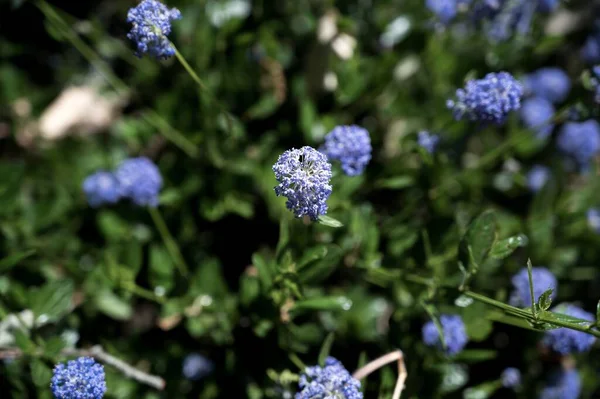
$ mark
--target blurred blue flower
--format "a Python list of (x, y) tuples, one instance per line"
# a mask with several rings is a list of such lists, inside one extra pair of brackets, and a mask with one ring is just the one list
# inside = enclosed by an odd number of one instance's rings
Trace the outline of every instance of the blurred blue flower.
[(106, 391), (105, 375), (103, 366), (95, 362), (94, 358), (86, 357), (80, 357), (75, 360), (68, 361), (68, 364), (57, 364), (54, 368), (50, 386), (53, 396), (58, 399), (99, 399), (103, 397)]
[(325, 136), (325, 144), (318, 150), (328, 156), (328, 160), (337, 160), (341, 162), (342, 171), (349, 176), (354, 176), (362, 174), (366, 166), (371, 159), (371, 154), (372, 150), (370, 137), (368, 131), (360, 126), (353, 125), (347, 126), (338, 126)]
[(586, 63), (591, 64), (600, 62), (600, 33), (596, 33), (589, 36), (584, 44), (583, 48), (581, 50), (581, 55), (583, 59)]
[(509, 112), (518, 110), (521, 106), (521, 98), (523, 94), (523, 89), (521, 84), (510, 74), (506, 72), (501, 72), (497, 73), (489, 73), (482, 79), (468, 81), (464, 89), (458, 89), (456, 93), (456, 100), (447, 100), (447, 107), (452, 110), (456, 120), (467, 119), (471, 121), (490, 122), (501, 124), (505, 121)]
[(595, 93), (594, 98), (595, 102), (600, 104), (600, 65), (599, 65), (592, 67), (592, 76), (590, 79), (591, 84), (595, 91)]
[[(549, 330), (545, 332), (542, 342), (545, 346), (552, 348), (556, 352), (563, 355), (588, 351), (597, 339), (594, 336), (586, 333), (566, 328), (559, 328), (557, 329)], [(572, 304), (561, 304), (552, 309), (552, 311), (558, 313), (593, 322), (596, 319), (594, 315)]]
[(557, 145), (560, 151), (574, 159), (582, 169), (586, 169), (593, 157), (597, 154), (600, 149), (600, 125), (594, 120), (586, 120), (588, 121), (578, 123), (576, 122), (569, 122), (564, 124), (558, 136)]
[(581, 380), (578, 371), (574, 369), (567, 370), (560, 370), (559, 372), (555, 372), (551, 374), (548, 385), (544, 387), (538, 399), (578, 399), (581, 392)]
[(314, 221), (318, 219), (319, 215), (324, 215), (327, 211), (327, 200), (333, 190), (330, 181), (332, 176), (331, 167), (326, 155), (308, 146), (297, 149), (291, 149), (284, 152), (273, 166), (273, 171), (279, 184), (274, 188), (277, 196), (284, 196), (288, 198), (286, 205), (289, 210), (293, 211), (296, 217), (307, 215)]
[[(462, 319), (459, 315), (452, 315), (444, 314), (439, 317), (446, 345), (446, 353), (449, 355), (454, 355), (460, 352), (466, 345), (468, 341), (465, 326)], [(429, 346), (434, 346), (439, 349), (443, 349), (439, 333), (433, 321), (429, 321), (422, 327), (422, 335), (424, 343)]]
[(180, 11), (175, 8), (169, 9), (159, 1), (155, 0), (142, 0), (137, 6), (130, 9), (127, 16), (127, 22), (132, 24), (132, 28), (127, 37), (136, 43), (137, 49), (135, 54), (139, 57), (146, 53), (158, 59), (165, 59), (175, 55), (175, 50), (167, 37), (171, 31), (171, 21), (180, 19), (182, 17)]
[(560, 0), (538, 0), (538, 9), (540, 12), (549, 13), (556, 10), (560, 2)]
[(587, 211), (587, 218), (588, 224), (596, 233), (600, 233), (600, 209), (596, 208), (592, 208)]
[(554, 105), (547, 100), (541, 97), (533, 97), (524, 100), (520, 112), (520, 117), (524, 125), (529, 129), (533, 130), (539, 139), (545, 139), (550, 135), (554, 127), (552, 121), (555, 111)]
[(509, 367), (504, 370), (501, 375), (501, 379), (503, 387), (508, 388), (515, 388), (521, 384), (521, 372), (517, 368)]
[(121, 195), (130, 199), (136, 204), (140, 206), (149, 206), (156, 207), (158, 204), (158, 198), (163, 182), (159, 169), (151, 160), (145, 157), (138, 157), (129, 159), (122, 162), (117, 169), (115, 173), (120, 185)]
[(475, 3), (472, 10), (472, 18), (475, 22), (480, 24), (489, 40), (493, 42), (501, 42), (509, 39), (517, 33), (521, 35), (525, 35), (529, 32), (532, 19), (538, 5), (534, 0), (480, 0)]
[(361, 386), (360, 382), (354, 378), (350, 374), (339, 361), (332, 357), (328, 357), (325, 362), (325, 367), (315, 366), (306, 368), (300, 377), (299, 384), (300, 391), (295, 395), (295, 399), (331, 399), (335, 398), (344, 399), (363, 399), (363, 395), (360, 390)]
[[(523, 268), (510, 279), (514, 288), (510, 298), (510, 302), (512, 306), (528, 307), (532, 306), (529, 282), (529, 277), (527, 267)], [(551, 288), (554, 290), (551, 295), (551, 299), (555, 298), (557, 293), (558, 283), (554, 274), (544, 267), (532, 267), (532, 279), (534, 290), (534, 297), (536, 302), (544, 292)]]
[(426, 131), (420, 131), (418, 134), (418, 145), (423, 148), (430, 153), (434, 153), (439, 141), (439, 136), (431, 134)]
[(87, 199), (89, 206), (96, 207), (106, 204), (115, 204), (121, 197), (119, 182), (118, 181), (114, 174), (104, 171), (99, 171), (87, 177), (84, 181), (82, 187)]
[(437, 16), (437, 17), (442, 23), (446, 24), (456, 17), (458, 7), (457, 0), (426, 0), (425, 4), (428, 9)]
[(527, 175), (527, 185), (531, 192), (536, 192), (543, 188), (546, 183), (549, 179), (550, 175), (550, 169), (544, 166), (540, 165), (534, 165), (530, 170)]
[(523, 82), (524, 88), (526, 94), (532, 94), (536, 96), (541, 97), (555, 104), (563, 102), (567, 97), (571, 89), (571, 80), (565, 71), (559, 68), (553, 67), (545, 67), (537, 70), (525, 77)]
[(198, 380), (203, 378), (210, 374), (214, 369), (214, 364), (211, 360), (200, 354), (197, 353), (193, 353), (186, 356), (183, 362), (182, 369), (183, 374), (187, 379), (192, 380)]

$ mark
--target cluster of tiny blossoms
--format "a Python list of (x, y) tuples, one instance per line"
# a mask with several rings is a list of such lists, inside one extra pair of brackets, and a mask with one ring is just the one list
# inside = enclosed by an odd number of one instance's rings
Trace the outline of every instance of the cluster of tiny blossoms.
[(523, 89), (522, 84), (507, 72), (501, 72), (497, 73), (489, 73), (482, 79), (468, 81), (464, 89), (458, 89), (456, 93), (456, 99), (447, 100), (447, 107), (452, 110), (455, 119), (460, 120), (464, 119), (486, 123), (503, 124), (510, 112), (518, 110), (521, 106), (521, 98), (523, 95)]
[(127, 37), (137, 44), (136, 56), (140, 57), (147, 54), (158, 59), (165, 59), (175, 55), (175, 49), (167, 37), (171, 31), (171, 21), (180, 19), (182, 17), (180, 12), (177, 8), (169, 9), (163, 4), (156, 0), (144, 0), (136, 6), (130, 9), (127, 16), (127, 21), (133, 25)]
[(54, 368), (50, 386), (52, 393), (56, 399), (101, 399), (104, 395), (106, 391), (105, 375), (103, 366), (95, 362), (94, 359), (87, 357), (81, 357), (64, 364), (57, 364)]
[[(446, 354), (451, 355), (456, 355), (465, 347), (468, 341), (468, 337), (466, 333), (466, 329), (462, 318), (458, 315), (452, 315), (444, 314), (439, 317), (439, 321), (443, 332), (444, 340), (446, 347)], [(442, 341), (440, 337), (438, 329), (433, 321), (429, 321), (423, 326), (422, 331), (423, 341), (426, 345), (436, 347), (439, 349), (443, 349)]]
[(126, 197), (139, 206), (149, 206), (156, 207), (158, 204), (158, 196), (163, 183), (162, 177), (158, 168), (151, 160), (145, 157), (126, 159), (118, 167), (114, 173), (103, 171), (97, 172), (87, 177), (83, 183), (83, 190), (90, 206), (95, 207), (108, 204), (113, 204)]
[(331, 399), (335, 398), (344, 399), (363, 399), (363, 394), (360, 390), (361, 386), (360, 382), (354, 378), (344, 367), (341, 362), (332, 357), (328, 357), (325, 361), (325, 367), (315, 366), (306, 368), (300, 377), (299, 384), (300, 391), (295, 395), (295, 399)]

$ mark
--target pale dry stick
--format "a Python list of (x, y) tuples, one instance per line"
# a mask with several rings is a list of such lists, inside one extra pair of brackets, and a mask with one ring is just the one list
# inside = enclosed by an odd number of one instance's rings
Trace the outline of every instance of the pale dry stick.
[[(103, 363), (113, 367), (118, 370), (126, 377), (147, 385), (159, 390), (163, 390), (166, 384), (163, 378), (146, 373), (107, 353), (100, 345), (96, 345), (88, 349), (64, 349), (61, 353), (66, 356), (85, 356), (92, 357)], [(14, 348), (0, 349), (0, 359), (11, 359), (19, 357), (23, 355), (21, 350)]]
[(380, 357), (372, 361), (354, 372), (353, 377), (359, 380), (364, 378), (373, 372), (390, 363), (397, 361), (398, 363), (398, 376), (392, 399), (399, 399), (404, 388), (404, 385), (407, 377), (407, 373), (402, 350), (396, 350)]

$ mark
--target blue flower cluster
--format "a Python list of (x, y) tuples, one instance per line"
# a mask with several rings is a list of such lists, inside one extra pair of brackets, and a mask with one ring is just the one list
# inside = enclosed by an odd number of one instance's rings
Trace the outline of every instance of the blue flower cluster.
[(549, 101), (542, 97), (532, 97), (524, 100), (520, 112), (520, 117), (525, 127), (536, 133), (537, 138), (542, 139), (546, 139), (551, 133), (554, 127), (552, 120), (555, 113), (555, 106)]
[(554, 104), (558, 104), (563, 102), (569, 94), (571, 89), (571, 82), (569, 77), (565, 71), (559, 68), (553, 67), (546, 67), (537, 70), (524, 78), (524, 89), (526, 95), (531, 95), (543, 98)]
[(147, 54), (158, 59), (167, 59), (175, 54), (175, 49), (167, 37), (171, 31), (171, 21), (180, 19), (182, 16), (179, 10), (175, 8), (169, 9), (158, 0), (142, 0), (137, 6), (130, 9), (127, 16), (127, 22), (132, 24), (132, 28), (126, 37), (135, 42), (137, 46), (136, 55), (140, 57)]
[(331, 161), (336, 160), (341, 162), (342, 169), (347, 176), (354, 176), (362, 174), (365, 168), (371, 159), (372, 148), (369, 133), (366, 129), (355, 125), (338, 126), (325, 136), (325, 142), (319, 150), (325, 154)]
[[(596, 339), (593, 335), (578, 331), (566, 328), (560, 328), (546, 331), (542, 342), (546, 346), (551, 348), (556, 352), (563, 355), (573, 353), (585, 352), (590, 349)], [(561, 304), (551, 310), (557, 313), (563, 314), (584, 320), (591, 321), (595, 321), (595, 316), (572, 304)]]
[[(443, 314), (439, 319), (442, 329), (446, 346), (446, 353), (449, 355), (454, 355), (460, 352), (466, 345), (468, 341), (466, 330), (463, 320), (459, 315), (455, 315)], [(433, 321), (429, 321), (422, 327), (422, 335), (424, 343), (429, 346), (433, 346), (439, 349), (443, 348), (439, 333)]]
[(581, 379), (577, 370), (573, 369), (561, 370), (552, 374), (546, 387), (544, 387), (539, 396), (539, 399), (578, 399), (581, 392)]
[(595, 91), (594, 98), (595, 102), (600, 104), (600, 65), (592, 67), (592, 72), (593, 76), (591, 77), (590, 82)]
[[(509, 302), (514, 306), (528, 307), (532, 306), (529, 282), (528, 268), (522, 268), (519, 272), (514, 275), (511, 280), (514, 289)], [(557, 293), (558, 283), (554, 274), (544, 267), (532, 267), (532, 279), (534, 290), (534, 295), (536, 302), (542, 294), (549, 289), (553, 289), (551, 299), (555, 298)]]
[(99, 171), (85, 178), (83, 185), (83, 190), (87, 198), (89, 205), (93, 207), (97, 207), (106, 204), (113, 204), (119, 201), (121, 197), (119, 183), (114, 174), (106, 171)]
[(284, 152), (273, 166), (273, 171), (279, 184), (275, 188), (276, 196), (283, 196), (287, 198), (286, 207), (295, 213), (295, 217), (309, 216), (314, 222), (321, 215), (326, 214), (328, 206), (326, 202), (332, 191), (330, 180), (332, 176), (331, 165), (328, 161), (326, 155), (307, 145), (299, 149), (291, 149)]
[(50, 386), (52, 393), (56, 399), (101, 399), (104, 395), (106, 391), (105, 375), (103, 366), (95, 362), (94, 358), (84, 357), (80, 357), (75, 360), (68, 361), (68, 364), (57, 364), (54, 368)]
[(600, 233), (600, 209), (598, 208), (591, 208), (586, 213), (588, 225), (597, 233)]
[(140, 206), (150, 206), (154, 207), (158, 205), (158, 198), (163, 182), (159, 169), (151, 160), (145, 157), (138, 157), (129, 159), (122, 162), (114, 173), (104, 171), (96, 172), (85, 179), (83, 185), (83, 190), (87, 198), (89, 205), (95, 207), (107, 204), (111, 204), (115, 203), (122, 198), (128, 198), (136, 204)]
[(509, 367), (504, 370), (501, 375), (501, 380), (503, 387), (508, 388), (513, 388), (518, 387), (521, 383), (521, 372), (517, 368)]
[(540, 165), (534, 165), (528, 173), (527, 176), (527, 185), (531, 192), (537, 192), (543, 188), (549, 179), (551, 174), (550, 169), (544, 166)]
[(477, 121), (485, 123), (490, 123), (503, 124), (508, 115), (511, 111), (517, 111), (521, 106), (521, 98), (523, 95), (523, 86), (512, 75), (507, 72), (500, 72), (498, 73), (489, 73), (482, 79), (468, 81), (464, 89), (458, 89), (456, 93), (456, 100), (447, 100), (447, 107), (452, 110), (456, 120), (467, 119), (471, 121)]
[(585, 170), (587, 169), (591, 161), (596, 155), (600, 149), (600, 124), (594, 120), (589, 120), (582, 122), (568, 122), (563, 125), (559, 133), (557, 140), (557, 146), (559, 150), (576, 162), (580, 169)]
[(418, 134), (418, 145), (423, 148), (430, 153), (434, 153), (439, 141), (439, 136), (430, 133), (426, 131), (420, 131)]
[(361, 386), (360, 382), (351, 376), (351, 375), (338, 360), (332, 357), (328, 357), (325, 362), (325, 367), (315, 366), (306, 368), (300, 377), (299, 384), (300, 391), (295, 395), (295, 399), (331, 399), (335, 398), (344, 399), (363, 399), (363, 394), (360, 390)]
[(457, 17), (459, 11), (463, 11), (469, 18), (474, 27), (480, 26), (490, 41), (499, 42), (509, 39), (516, 34), (525, 35), (529, 32), (532, 20), (536, 12), (548, 13), (556, 9), (559, 0), (426, 0), (426, 6), (443, 24), (447, 24)]
[(214, 364), (211, 360), (200, 354), (196, 353), (193, 353), (186, 356), (183, 362), (182, 369), (183, 374), (187, 379), (195, 381), (203, 378), (212, 373), (214, 369)]

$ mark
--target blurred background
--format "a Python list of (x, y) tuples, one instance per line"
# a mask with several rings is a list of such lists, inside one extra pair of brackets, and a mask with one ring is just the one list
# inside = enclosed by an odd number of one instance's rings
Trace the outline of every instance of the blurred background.
[[(521, 369), (524, 381), (521, 390), (493, 389), (491, 397), (536, 397), (550, 371), (564, 360), (539, 349), (541, 333), (494, 322), (495, 310), (479, 303), (456, 306), (456, 292), (440, 289), (434, 292), (405, 278), (409, 274), (429, 276), (459, 286), (461, 275), (456, 263), (459, 242), (470, 220), (487, 208), (496, 210), (500, 239), (524, 233), (528, 243), (503, 260), (488, 259), (470, 285), (473, 290), (507, 303), (512, 289), (510, 278), (531, 259), (535, 266), (547, 266), (559, 279), (557, 302), (576, 302), (592, 314), (600, 297), (599, 238), (586, 219), (587, 210), (599, 204), (596, 163), (585, 174), (566, 165), (555, 145), (555, 134), (566, 117), (542, 140), (515, 114), (500, 128), (455, 121), (445, 103), (468, 78), (483, 77), (487, 72), (508, 71), (520, 79), (543, 67), (560, 67), (569, 77), (572, 87), (556, 113), (580, 122), (597, 116), (589, 68), (600, 60), (596, 1), (566, 1), (539, 8), (524, 31), (517, 31), (515, 19), (501, 41), (489, 33), (493, 25), (473, 23), (465, 7), (453, 23), (445, 24), (420, 0), (273, 1), (267, 0), (168, 1), (183, 13), (169, 37), (207, 87), (201, 90), (174, 57), (165, 61), (135, 57), (125, 16), (136, 1), (3, 1), (0, 5), (0, 317), (0, 348), (16, 347), (30, 354), (30, 338), (44, 354), (0, 360), (0, 391), (10, 398), (48, 398), (51, 368), (64, 348), (102, 345), (106, 351), (167, 381), (162, 393), (131, 380), (107, 365), (108, 398), (293, 398), (300, 364), (315, 365), (328, 335), (333, 338), (330, 352), (352, 372), (360, 364), (400, 347), (405, 353), (409, 376), (403, 398), (465, 398), (465, 389), (496, 380), (507, 366)], [(363, 175), (351, 178), (335, 173), (328, 215), (344, 223), (339, 229), (295, 219), (274, 191), (273, 164), (285, 149), (307, 145), (318, 148), (332, 127), (358, 123), (370, 132), (374, 156)], [(146, 155), (158, 165), (164, 180), (158, 211), (167, 223), (162, 227), (147, 210), (127, 202), (99, 208), (89, 207), (81, 188), (84, 178), (98, 170), (112, 170), (125, 158)], [(421, 326), (430, 319), (427, 311), (462, 314), (471, 343), (452, 359), (421, 343)], [(365, 398), (390, 398), (397, 372), (391, 365), (366, 379)], [(576, 363), (583, 379), (584, 397), (596, 397), (598, 360), (588, 353), (567, 360)], [(538, 193), (528, 187), (527, 172), (538, 163), (552, 170), (552, 180)], [(191, 271), (187, 278), (180, 273), (161, 229), (167, 227)], [(421, 129), (441, 136), (436, 154), (425, 153), (416, 142)], [(7, 322), (17, 314), (25, 325)]]

